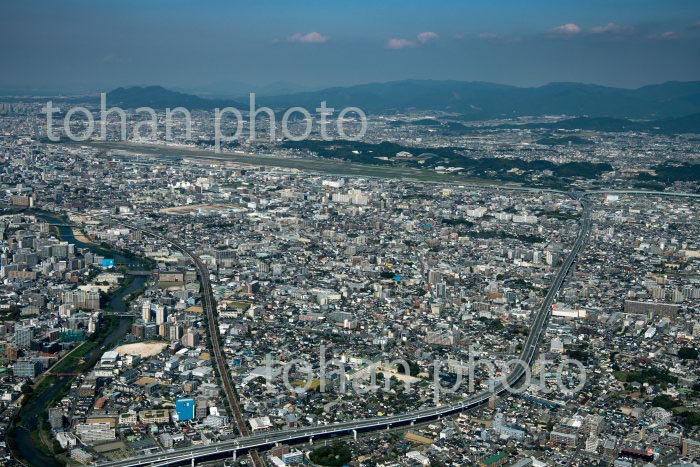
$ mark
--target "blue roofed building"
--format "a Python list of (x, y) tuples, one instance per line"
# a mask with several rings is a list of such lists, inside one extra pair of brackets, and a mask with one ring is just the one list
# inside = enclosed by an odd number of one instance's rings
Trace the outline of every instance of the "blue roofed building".
[(176, 400), (176, 411), (179, 421), (187, 421), (195, 419), (195, 410), (196, 406), (194, 398), (181, 398)]

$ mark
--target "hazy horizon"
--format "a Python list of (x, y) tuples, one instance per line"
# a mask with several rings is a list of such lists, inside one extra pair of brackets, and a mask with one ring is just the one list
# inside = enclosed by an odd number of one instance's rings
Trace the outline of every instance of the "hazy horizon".
[[(160, 87), (171, 91), (208, 98), (247, 98), (252, 93), (262, 96), (280, 96), (339, 88), (378, 84), (387, 84), (399, 82), (414, 81), (436, 82), (451, 81), (467, 83), (477, 83), (492, 84), (527, 89), (538, 88), (556, 84), (567, 83), (632, 90), (669, 83), (692, 83), (700, 80), (670, 80), (659, 82), (652, 82), (637, 86), (628, 87), (620, 86), (613, 86), (597, 83), (570, 81), (552, 81), (531, 85), (520, 85), (509, 83), (475, 80), (433, 80), (426, 78), (409, 78), (387, 81), (373, 81), (321, 86), (306, 85), (298, 83), (260, 83), (256, 84), (236, 82), (235, 86), (227, 87), (221, 86), (216, 91), (206, 86), (170, 86), (159, 83), (133, 83), (117, 84), (107, 87), (62, 88), (50, 87), (26, 87), (0, 86), (0, 95), (11, 96), (32, 95), (38, 97), (65, 96), (97, 96), (101, 93), (108, 93), (120, 88), (128, 89), (137, 88)], [(281, 88), (279, 92), (270, 91)]]

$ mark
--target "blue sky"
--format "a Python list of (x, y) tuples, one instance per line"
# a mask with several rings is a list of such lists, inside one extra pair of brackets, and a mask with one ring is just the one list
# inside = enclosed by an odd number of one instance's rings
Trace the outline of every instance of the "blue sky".
[(312, 86), (327, 86), (415, 78), (475, 80), (530, 86), (555, 81), (577, 81), (629, 87), (670, 80), (700, 80), (700, 3), (696, 0), (592, 0), (526, 1), (504, 0), (415, 1), (374, 0), (334, 1), (259, 1), (252, 2), (191, 0), (53, 1), (0, 2), (0, 58), (3, 64), (0, 87), (24, 87), (109, 89), (117, 85), (156, 84), (190, 89), (225, 81), (265, 84), (282, 81)]

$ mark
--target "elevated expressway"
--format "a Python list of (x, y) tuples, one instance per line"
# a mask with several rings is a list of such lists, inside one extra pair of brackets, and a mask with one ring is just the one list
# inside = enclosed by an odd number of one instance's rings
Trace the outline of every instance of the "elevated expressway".
[[(403, 414), (350, 421), (340, 423), (247, 435), (242, 431), (243, 436), (232, 440), (141, 456), (136, 458), (98, 463), (99, 467), (136, 467), (143, 466), (162, 467), (180, 465), (227, 457), (234, 457), (239, 454), (273, 446), (278, 443), (297, 443), (310, 441), (314, 439), (388, 428), (436, 419), (480, 406), (485, 403), (494, 395), (499, 395), (516, 386), (527, 371), (522, 365), (516, 365), (504, 382), (495, 383), (493, 391), (487, 390), (456, 403), (418, 410)], [(531, 366), (536, 354), (539, 343), (549, 318), (553, 302), (590, 233), (592, 221), (590, 204), (583, 198), (583, 210), (579, 233), (569, 253), (565, 259), (533, 320), (519, 359)], [(228, 375), (219, 344), (213, 314), (213, 299), (209, 282), (209, 271), (196, 255), (180, 244), (162, 235), (148, 231), (144, 231), (171, 243), (192, 258), (201, 276), (213, 347), (226, 394), (239, 427), (247, 428), (238, 408), (238, 402)]]

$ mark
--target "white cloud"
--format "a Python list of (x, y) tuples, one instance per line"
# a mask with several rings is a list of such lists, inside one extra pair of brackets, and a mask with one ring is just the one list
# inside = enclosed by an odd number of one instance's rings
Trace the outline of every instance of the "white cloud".
[(550, 30), (550, 33), (560, 35), (574, 35), (578, 34), (582, 32), (582, 28), (578, 25), (574, 23), (567, 23), (556, 27)]
[(420, 32), (416, 37), (417, 41), (407, 39), (403, 38), (392, 38), (387, 41), (384, 48), (391, 49), (401, 49), (412, 48), (417, 46), (426, 44), (439, 38), (439, 36), (437, 33), (430, 31)]
[(308, 33), (297, 33), (290, 36), (286, 39), (290, 42), (303, 43), (325, 43), (331, 38), (318, 32), (310, 32)]
[(667, 31), (656, 36), (657, 39), (666, 40), (675, 40), (680, 38), (679, 34), (673, 31)]
[(427, 32), (422, 32), (417, 35), (417, 37), (418, 41), (422, 44), (424, 44), (432, 40), (438, 39), (440, 37), (437, 33), (429, 31), (425, 31)]
[(399, 38), (392, 38), (387, 41), (385, 47), (389, 49), (403, 49), (413, 47), (417, 44), (414, 42), (407, 39)]
[(634, 32), (634, 28), (617, 24), (612, 22), (605, 25), (596, 26), (590, 29), (593, 34), (625, 34), (629, 33)]

